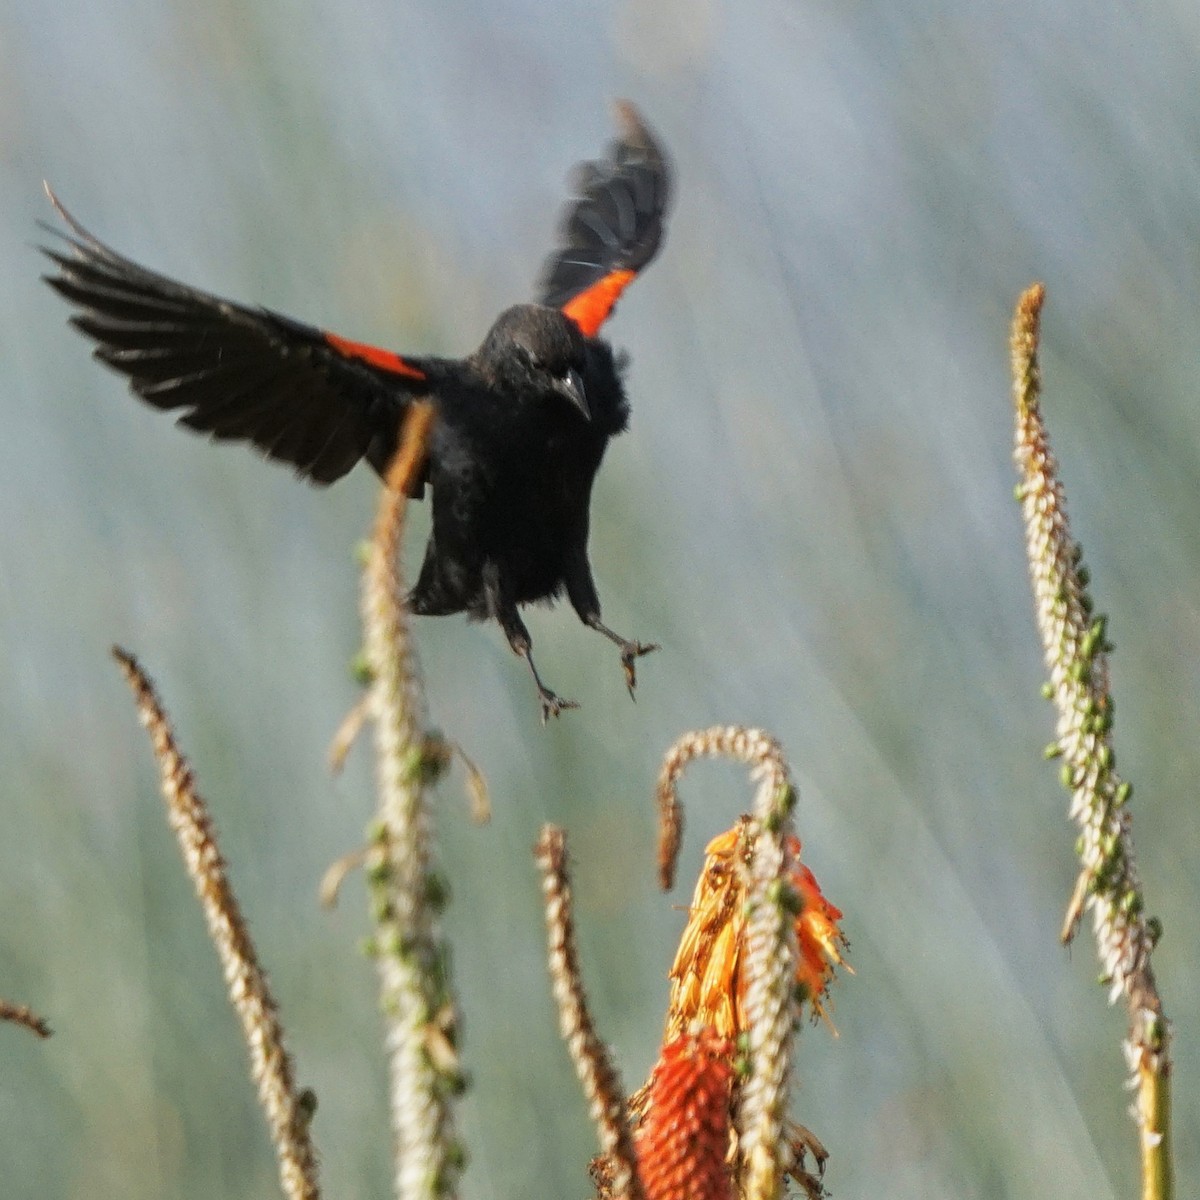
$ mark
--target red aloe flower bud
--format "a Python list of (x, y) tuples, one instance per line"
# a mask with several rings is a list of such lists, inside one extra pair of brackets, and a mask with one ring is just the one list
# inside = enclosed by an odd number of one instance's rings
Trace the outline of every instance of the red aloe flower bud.
[(732, 1200), (733, 1192), (727, 1157), (730, 1143), (732, 1068), (732, 1043), (707, 1026), (682, 1035), (665, 1044), (652, 1074), (645, 1098), (645, 1116), (635, 1136), (638, 1168), (647, 1200)]

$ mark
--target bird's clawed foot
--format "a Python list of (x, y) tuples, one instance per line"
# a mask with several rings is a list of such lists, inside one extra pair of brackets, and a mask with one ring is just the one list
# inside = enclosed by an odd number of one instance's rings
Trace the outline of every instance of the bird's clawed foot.
[(537, 689), (542, 711), (542, 722), (545, 726), (551, 717), (558, 717), (564, 710), (579, 708), (578, 702), (561, 698), (544, 684), (534, 663), (527, 635), (522, 629), (509, 639), (513, 649), (526, 660)]
[(635, 641), (629, 641), (622, 639), (617, 642), (620, 649), (620, 660), (624, 672), (625, 680), (630, 696), (635, 699), (636, 677), (635, 660), (639, 657), (660, 649), (659, 644), (647, 644)]
[(649, 644), (625, 638), (602, 623), (598, 610), (589, 611), (581, 605), (577, 605), (584, 623), (603, 635), (616, 645), (620, 651), (620, 658), (630, 696), (635, 699), (636, 678), (635, 659), (661, 648), (658, 644)]
[(562, 698), (539, 683), (538, 687), (542, 713), (542, 722), (545, 726), (551, 717), (558, 717), (564, 710), (580, 708), (577, 701)]

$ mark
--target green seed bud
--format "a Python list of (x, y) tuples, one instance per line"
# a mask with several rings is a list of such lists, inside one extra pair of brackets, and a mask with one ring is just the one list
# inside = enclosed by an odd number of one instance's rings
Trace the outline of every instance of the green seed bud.
[(450, 902), (451, 890), (448, 878), (439, 872), (431, 870), (426, 877), (425, 884), (425, 892), (426, 900), (434, 910), (440, 912), (444, 910)]

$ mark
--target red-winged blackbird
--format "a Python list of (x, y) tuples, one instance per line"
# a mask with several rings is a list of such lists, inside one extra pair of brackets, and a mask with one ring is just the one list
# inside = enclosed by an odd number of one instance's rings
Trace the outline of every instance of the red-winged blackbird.
[(383, 477), (397, 445), (401, 421), (411, 399), (427, 395), (435, 404), (436, 418), (427, 463), (414, 495), (432, 488), (432, 528), (419, 578), (409, 598), (413, 613), (497, 619), (513, 650), (526, 659), (538, 689), (544, 719), (576, 704), (552, 693), (538, 675), (519, 605), (567, 595), (582, 621), (617, 644), (631, 696), (636, 682), (634, 659), (658, 647), (623, 638), (604, 625), (587, 553), (591, 488), (609, 440), (626, 429), (629, 408), (622, 381), (624, 362), (597, 333), (623, 291), (659, 248), (670, 189), (667, 158), (634, 107), (619, 104), (620, 133), (606, 160), (578, 167), (577, 197), (564, 214), (559, 246), (544, 265), (538, 303), (514, 306), (501, 313), (478, 350), (463, 360), (406, 356), (358, 343), (260, 307), (243, 307), (139, 267), (94, 238), (49, 195), (73, 236), (62, 235), (70, 251), (43, 250), (58, 267), (45, 280), (78, 310), (70, 323), (97, 343), (95, 357), (127, 377), (135, 394), (161, 410), (183, 410), (178, 423), (218, 439), (249, 440), (267, 457), (292, 464), (299, 475), (321, 486), (338, 479), (363, 458)]

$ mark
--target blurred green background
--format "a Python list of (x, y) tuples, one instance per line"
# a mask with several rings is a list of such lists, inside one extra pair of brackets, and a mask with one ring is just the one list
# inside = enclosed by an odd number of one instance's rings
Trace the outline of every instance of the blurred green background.
[(1200, 11), (1192, 4), (763, 2), (259, 0), (0, 0), (0, 995), (35, 1005), (58, 1031), (50, 1043), (0, 1027), (0, 1192), (6, 1197), (237, 1200), (275, 1195), (275, 1169), (216, 965), (161, 814), (150, 750), (107, 649), (116, 640), (136, 651), (157, 680), (203, 786), (287, 1022), (301, 1080), (320, 1096), (315, 1126), (330, 1198), (389, 1194), (384, 1074), (360, 880), (331, 915), (317, 909), (316, 883), (331, 860), (358, 844), (373, 801), (364, 750), (336, 782), (323, 766), (328, 739), (357, 694), (346, 668), (358, 645), (356, 543), (371, 521), (376, 483), (364, 470), (322, 494), (240, 448), (212, 448), (134, 401), (65, 326), (66, 308), (38, 280), (43, 177), (92, 230), (138, 260), (198, 285), (401, 350), (466, 353), (502, 307), (529, 295), (576, 161), (601, 152), (616, 95), (635, 99), (674, 155), (678, 197), (664, 254), (624, 300), (608, 332), (632, 353), (633, 430), (613, 446), (594, 497), (592, 558), (610, 624), (661, 644), (630, 704), (612, 648), (563, 609), (530, 614), (541, 670), (583, 709), (542, 730), (530, 680), (495, 628), (427, 618), (416, 627), (434, 719), (476, 758), (493, 787), (493, 824), (471, 827), (457, 777), (441, 789), (439, 834), (474, 1088), (464, 1104), (468, 1198), (584, 1197), (593, 1136), (551, 1013), (531, 845), (543, 820), (566, 824), (574, 853), (584, 968), (599, 1024), (632, 1088), (654, 1060), (667, 968), (704, 843), (749, 803), (741, 771), (698, 767), (683, 783), (689, 827), (681, 886), (668, 898), (653, 888), (653, 786), (661, 754), (681, 731), (715, 722), (760, 723), (781, 738), (796, 768), (806, 858), (845, 917), (857, 975), (836, 988), (837, 1040), (817, 1026), (801, 1037), (796, 1113), (833, 1151), (827, 1181), (838, 1197), (1130, 1197), (1136, 1189), (1135, 1141), (1122, 1088), (1122, 1013), (1106, 1009), (1088, 931), (1069, 955), (1056, 938), (1075, 872), (1065, 795), (1039, 753), (1051, 735), (1013, 487), (1006, 329), (1019, 290), (1044, 279), (1046, 408), (1100, 609), (1112, 615), (1119, 769), (1136, 784), (1135, 825), (1148, 900), (1167, 930), (1155, 963), (1177, 1033), (1176, 1118), (1182, 1196), (1200, 1159), (1197, 956), (1200, 633)]

